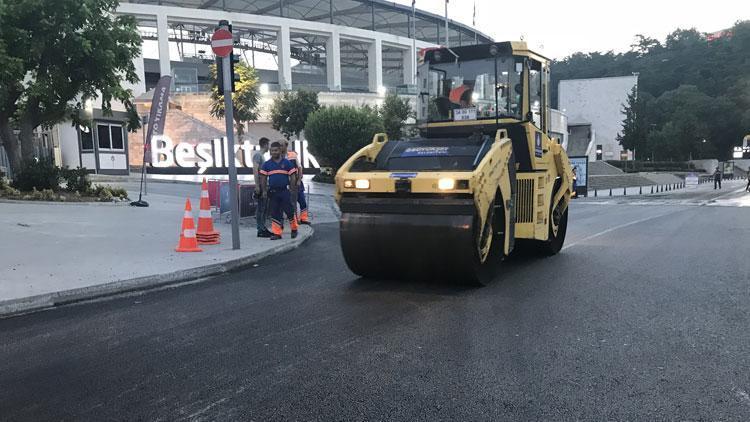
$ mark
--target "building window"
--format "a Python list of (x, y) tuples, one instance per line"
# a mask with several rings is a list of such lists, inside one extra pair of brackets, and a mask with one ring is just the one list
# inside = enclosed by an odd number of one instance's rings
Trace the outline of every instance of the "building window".
[(80, 127), (81, 145), (81, 151), (94, 151), (94, 146), (92, 132), (90, 128), (83, 126)]
[(97, 124), (97, 137), (99, 150), (124, 150), (124, 144), (122, 126), (114, 124)]

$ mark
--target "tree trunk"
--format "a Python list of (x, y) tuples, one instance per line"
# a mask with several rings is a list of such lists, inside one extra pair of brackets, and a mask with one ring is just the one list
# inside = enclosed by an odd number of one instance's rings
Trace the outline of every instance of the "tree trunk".
[(0, 139), (10, 162), (11, 172), (19, 171), (22, 161), (18, 141), (10, 124), (10, 120), (5, 116), (0, 116)]
[(19, 127), (20, 131), (18, 137), (20, 142), (21, 152), (21, 156), (24, 161), (33, 159), (36, 155), (34, 132), (34, 125), (30, 118), (24, 115), (21, 119)]

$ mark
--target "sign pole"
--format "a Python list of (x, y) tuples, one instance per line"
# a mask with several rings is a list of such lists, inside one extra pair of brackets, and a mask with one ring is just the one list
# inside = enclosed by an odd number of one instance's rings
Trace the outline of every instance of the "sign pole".
[(232, 84), (230, 64), (231, 57), (227, 56), (222, 59), (223, 75), (223, 82), (225, 89), (224, 95), (226, 127), (227, 143), (229, 166), (228, 170), (229, 178), (231, 209), (232, 241), (232, 246), (235, 250), (240, 249), (239, 226), (239, 212), (237, 172), (235, 158), (233, 124), (233, 108), (231, 88)]
[(231, 70), (231, 61), (233, 40), (227, 33), (230, 29), (228, 21), (223, 20), (219, 22), (219, 28), (215, 33), (212, 39), (212, 45), (213, 51), (223, 59), (221, 61), (223, 78), (227, 149), (226, 151), (229, 163), (228, 172), (232, 235), (232, 248), (236, 250), (240, 249), (239, 224), (239, 210), (238, 189), (237, 172), (235, 160), (233, 119), (232, 87), (233, 77)]

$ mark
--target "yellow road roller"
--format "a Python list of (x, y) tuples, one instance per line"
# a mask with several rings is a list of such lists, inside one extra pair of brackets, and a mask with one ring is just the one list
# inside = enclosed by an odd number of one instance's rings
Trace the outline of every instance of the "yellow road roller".
[(347, 266), (359, 276), (398, 279), (445, 279), (483, 284), (494, 278), (501, 262), (520, 244), (540, 255), (553, 255), (561, 251), (566, 233), (573, 175), (569, 160), (558, 139), (549, 136), (549, 59), (530, 50), (524, 42), (500, 42), (490, 44), (422, 50), (419, 55), (417, 117), (419, 137), (390, 141), (385, 134), (375, 135), (373, 140), (346, 161), (336, 174), (336, 199), (341, 211), (340, 230), (341, 246)]

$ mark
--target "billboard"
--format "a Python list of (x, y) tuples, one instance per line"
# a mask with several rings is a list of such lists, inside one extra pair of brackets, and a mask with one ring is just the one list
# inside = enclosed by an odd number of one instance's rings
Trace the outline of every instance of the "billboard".
[(587, 196), (588, 180), (588, 156), (578, 156), (574, 157), (568, 157), (575, 174), (574, 189), (577, 196)]

